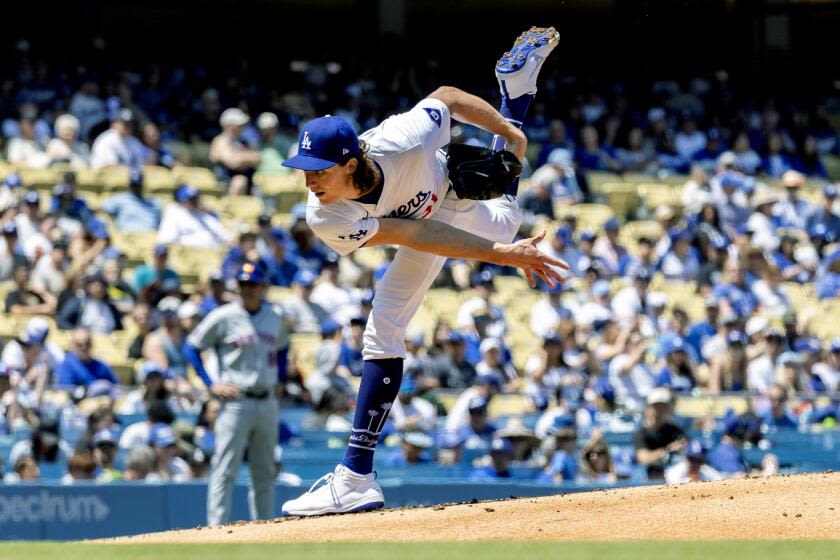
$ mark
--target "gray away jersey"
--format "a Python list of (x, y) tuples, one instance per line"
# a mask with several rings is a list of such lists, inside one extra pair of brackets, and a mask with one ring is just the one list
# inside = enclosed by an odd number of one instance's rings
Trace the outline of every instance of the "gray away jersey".
[(265, 301), (256, 315), (249, 314), (238, 301), (224, 305), (210, 312), (188, 337), (188, 343), (202, 350), (213, 348), (218, 356), (221, 382), (234, 384), (241, 389), (270, 389), (278, 382), (277, 351), (288, 346), (289, 336), (287, 325), (279, 307)]

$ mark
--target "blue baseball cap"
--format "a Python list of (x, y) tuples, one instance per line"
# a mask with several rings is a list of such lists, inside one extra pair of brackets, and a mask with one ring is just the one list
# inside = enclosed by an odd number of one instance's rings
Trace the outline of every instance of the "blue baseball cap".
[(614, 231), (620, 229), (620, 222), (616, 217), (612, 217), (604, 222), (603, 227), (604, 231)]
[(838, 191), (836, 186), (832, 184), (826, 184), (823, 189), (823, 195), (828, 198), (836, 198), (838, 195)]
[(571, 229), (566, 226), (562, 226), (557, 228), (555, 232), (555, 239), (563, 240), (562, 241), (567, 244), (571, 242)]
[(823, 349), (819, 340), (813, 337), (804, 337), (798, 339), (794, 342), (792, 350), (795, 352), (816, 355), (821, 354)]
[(293, 279), (293, 283), (306, 287), (313, 286), (316, 280), (316, 276), (310, 271), (306, 269), (300, 269), (295, 275)]
[(584, 242), (593, 240), (596, 238), (596, 234), (591, 231), (587, 230), (580, 233), (579, 239)]
[(468, 410), (470, 413), (479, 412), (486, 412), (489, 403), (484, 397), (480, 396), (475, 396), (469, 400), (468, 405)]
[(155, 245), (153, 253), (155, 257), (159, 257), (164, 255), (168, 255), (169, 250), (167, 245), (165, 244), (159, 244)]
[(15, 173), (10, 173), (5, 179), (4, 183), (7, 187), (12, 188), (20, 188), (23, 184), (22, 180), (19, 174)]
[(721, 187), (725, 188), (730, 187), (738, 189), (742, 188), (743, 182), (739, 173), (733, 172), (726, 172), (722, 173), (719, 180)]
[(747, 338), (745, 334), (739, 331), (733, 331), (728, 334), (727, 340), (730, 345), (737, 344), (746, 345), (748, 342)]
[(285, 229), (281, 227), (275, 227), (271, 229), (271, 235), (274, 240), (282, 244), (289, 240), (289, 235)]
[(263, 268), (259, 263), (249, 262), (245, 262), (240, 268), (237, 274), (237, 280), (240, 282), (247, 282), (251, 283), (264, 284), (266, 283), (266, 279)]
[(36, 191), (32, 190), (28, 190), (24, 195), (23, 199), (25, 203), (29, 204), (33, 204), (37, 205), (40, 201), (40, 196)]
[(176, 201), (180, 202), (184, 202), (188, 200), (196, 198), (200, 196), (200, 191), (195, 187), (191, 185), (187, 184), (183, 184), (177, 189), (175, 193), (175, 197)]
[(282, 166), (308, 171), (319, 171), (333, 166), (359, 154), (359, 142), (357, 134), (349, 122), (339, 117), (327, 115), (310, 121), (303, 126), (299, 137), (298, 154), (283, 162)]
[(17, 228), (15, 222), (9, 221), (3, 225), (2, 232), (5, 235), (17, 235)]
[(687, 345), (684, 339), (679, 334), (667, 333), (660, 338), (660, 352), (663, 357), (675, 352), (680, 352), (678, 351), (686, 352)]
[(113, 430), (105, 428), (96, 432), (93, 438), (93, 443), (97, 446), (103, 444), (107, 444), (116, 445), (117, 441), (116, 433)]
[(161, 447), (166, 447), (170, 445), (174, 445), (176, 442), (175, 434), (173, 430), (169, 425), (162, 423), (156, 423), (151, 427), (149, 437), (149, 442), (152, 446)]
[(340, 330), (341, 326), (338, 322), (333, 319), (328, 317), (321, 322), (320, 327), (320, 332), (322, 336), (331, 336)]
[(505, 438), (494, 438), (491, 443), (490, 450), (490, 454), (499, 454), (511, 456), (513, 453), (513, 449), (512, 444), (510, 440)]
[(149, 375), (156, 374), (165, 379), (171, 379), (172, 375), (168, 369), (153, 361), (145, 361), (138, 373), (138, 382), (142, 383), (147, 379)]
[(832, 339), (830, 343), (829, 350), (831, 352), (836, 352), (840, 351), (840, 337), (839, 337)]

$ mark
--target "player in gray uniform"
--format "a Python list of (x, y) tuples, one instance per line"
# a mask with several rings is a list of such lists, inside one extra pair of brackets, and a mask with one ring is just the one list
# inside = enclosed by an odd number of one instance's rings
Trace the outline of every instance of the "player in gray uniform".
[[(280, 308), (264, 300), (267, 289), (265, 274), (260, 265), (246, 261), (237, 275), (242, 300), (224, 305), (210, 312), (188, 337), (184, 350), (189, 360), (212, 394), (223, 400), (215, 427), (216, 447), (212, 459), (207, 502), (208, 526), (229, 522), (233, 489), (247, 445), (251, 478), (249, 505), (252, 519), (268, 519), (274, 516), (274, 448), (278, 440), (279, 409), (275, 394), (277, 383), (285, 377), (289, 337), (287, 324)], [(221, 379), (217, 382), (211, 380), (202, 363), (200, 352), (211, 348), (217, 353)]]

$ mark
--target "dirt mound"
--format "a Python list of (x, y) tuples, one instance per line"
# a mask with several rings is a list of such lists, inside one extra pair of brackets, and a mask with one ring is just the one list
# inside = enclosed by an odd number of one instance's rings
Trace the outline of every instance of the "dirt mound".
[(201, 528), (135, 536), (106, 542), (163, 543), (376, 541), (551, 540), (601, 541), (647, 540), (800, 539), (840, 539), (837, 519), (840, 512), (840, 472), (685, 484), (678, 486), (654, 486), (470, 504), (394, 510), (339, 516), (246, 523), (242, 522), (214, 528)]

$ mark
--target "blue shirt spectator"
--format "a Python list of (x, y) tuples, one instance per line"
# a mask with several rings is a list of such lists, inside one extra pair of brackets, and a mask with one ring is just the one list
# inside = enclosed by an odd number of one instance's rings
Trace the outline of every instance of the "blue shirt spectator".
[(71, 344), (71, 351), (66, 352), (64, 360), (57, 368), (57, 386), (89, 386), (94, 380), (103, 379), (115, 384), (119, 384), (119, 380), (110, 367), (106, 364), (96, 359), (91, 356), (92, 341), (90, 331), (81, 327), (73, 332)]
[(114, 218), (117, 229), (124, 232), (137, 232), (156, 231), (160, 225), (161, 213), (160, 205), (155, 199), (143, 197), (143, 175), (137, 171), (132, 171), (130, 177), (129, 192), (114, 195), (103, 201), (101, 209)]
[(577, 478), (579, 467), (578, 462), (574, 455), (567, 452), (561, 449), (555, 452), (549, 465), (538, 477), (537, 481), (541, 483), (557, 483), (563, 481), (573, 481)]
[(299, 269), (298, 264), (295, 259), (288, 255), (288, 234), (281, 228), (274, 228), (271, 232), (270, 239), (267, 250), (262, 254), (262, 260), (267, 272), (270, 284), (275, 286), (290, 287), (295, 276)]

